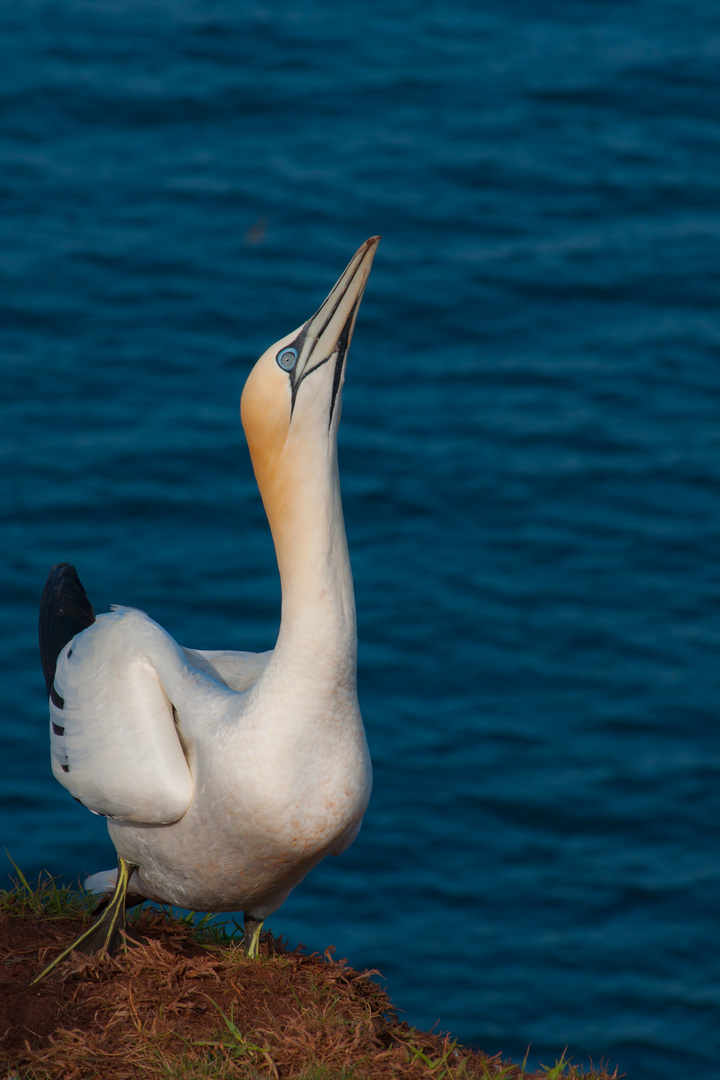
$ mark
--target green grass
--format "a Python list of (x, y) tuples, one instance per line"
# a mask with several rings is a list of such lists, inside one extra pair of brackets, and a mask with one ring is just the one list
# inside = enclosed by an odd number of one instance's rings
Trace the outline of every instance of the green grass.
[(16, 876), (11, 877), (12, 885), (10, 889), (0, 889), (0, 913), (22, 916), (30, 914), (38, 915), (46, 919), (84, 918), (91, 912), (97, 901), (93, 895), (65, 886), (58, 885), (56, 879), (47, 874), (41, 874), (36, 885), (31, 885), (19, 867), (8, 854)]

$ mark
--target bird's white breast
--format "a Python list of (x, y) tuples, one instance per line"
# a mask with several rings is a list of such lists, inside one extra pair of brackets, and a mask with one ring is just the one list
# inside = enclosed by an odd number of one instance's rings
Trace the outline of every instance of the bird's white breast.
[[(230, 910), (252, 906), (257, 915), (274, 909), (313, 865), (330, 852), (343, 849), (358, 829), (370, 792), (370, 761), (354, 688), (339, 686), (323, 676), (322, 664), (317, 675), (293, 680), (288, 665), (272, 657), (250, 690), (238, 693), (193, 667), (169, 636), (140, 612), (121, 612), (120, 619), (149, 623), (150, 633), (143, 632), (145, 646), (152, 639), (167, 710), (166, 722), (172, 723), (172, 709), (177, 715), (177, 742), (192, 780), (192, 795), (184, 814), (172, 824), (118, 820), (109, 821), (110, 833), (122, 858), (141, 867), (139, 887), (153, 898), (203, 910)], [(146, 731), (136, 731), (132, 754), (114, 762), (117, 773), (124, 776), (146, 758)]]

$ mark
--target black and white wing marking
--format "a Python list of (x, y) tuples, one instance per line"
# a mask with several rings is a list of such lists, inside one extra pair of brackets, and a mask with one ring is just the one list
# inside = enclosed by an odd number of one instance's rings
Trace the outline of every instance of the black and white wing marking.
[(92, 811), (103, 815), (145, 824), (170, 824), (184, 815), (193, 797), (193, 780), (176, 727), (170, 683), (180, 688), (188, 665), (184, 655), (173, 639), (144, 613), (126, 607), (101, 616), (71, 641), (58, 656), (49, 707), (53, 773), (60, 783)]

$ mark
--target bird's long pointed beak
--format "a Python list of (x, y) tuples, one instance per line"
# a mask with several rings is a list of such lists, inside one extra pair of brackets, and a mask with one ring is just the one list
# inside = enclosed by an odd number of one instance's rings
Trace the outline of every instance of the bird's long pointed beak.
[(320, 308), (303, 326), (297, 340), (299, 347), (298, 361), (292, 376), (293, 408), (299, 387), (303, 380), (319, 367), (329, 362), (334, 365), (333, 384), (330, 417), (331, 421), (338, 392), (341, 385), (344, 366), (358, 311), (380, 236), (375, 236), (368, 239), (357, 251)]

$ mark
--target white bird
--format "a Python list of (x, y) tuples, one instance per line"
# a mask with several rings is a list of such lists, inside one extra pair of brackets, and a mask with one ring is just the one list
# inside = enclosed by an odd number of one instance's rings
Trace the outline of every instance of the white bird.
[(258, 484), (272, 533), (282, 585), (281, 623), (275, 650), (263, 653), (197, 651), (180, 647), (167, 632), (140, 610), (120, 606), (96, 618), (73, 568), (62, 563), (51, 571), (40, 608), (40, 649), (49, 693), (52, 767), (55, 778), (89, 809), (108, 818), (108, 828), (119, 858), (115, 889), (99, 920), (35, 978), (41, 979), (72, 950), (113, 952), (120, 940), (127, 906), (146, 898), (199, 911), (244, 911), (246, 952), (256, 956), (262, 923), (324, 856), (342, 852), (356, 836), (371, 793), (371, 765), (356, 692), (356, 625), (353, 586), (342, 510), (337, 459), (337, 438), (346, 356), (379, 236), (363, 243), (315, 316), (267, 350), (251, 371), (242, 394), (241, 415)]

